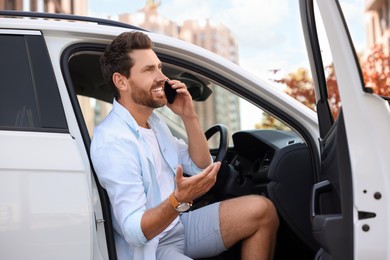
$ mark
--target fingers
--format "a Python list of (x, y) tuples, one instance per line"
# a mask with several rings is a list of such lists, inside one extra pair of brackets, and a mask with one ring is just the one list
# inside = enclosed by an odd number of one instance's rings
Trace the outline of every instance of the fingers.
[(182, 169), (178, 167), (176, 178), (176, 184), (175, 197), (180, 201), (191, 201), (201, 196), (211, 189), (214, 185), (216, 181), (218, 171), (219, 171), (221, 163), (217, 162), (210, 165), (200, 173), (194, 176), (188, 177), (183, 177)]
[(205, 173), (205, 177), (201, 180), (204, 180), (205, 182), (205, 187), (207, 187), (207, 191), (214, 186), (215, 183), (217, 179), (217, 175), (219, 171), (221, 163), (219, 162), (217, 162), (212, 164), (208, 167), (206, 169), (204, 172)]
[(207, 177), (212, 178), (216, 178), (218, 172), (220, 168), (221, 163), (220, 162), (217, 162), (210, 164), (204, 171), (197, 175), (198, 176), (200, 176), (202, 178)]
[(176, 90), (177, 93), (187, 93), (188, 91), (186, 85), (182, 82), (178, 80), (168, 80), (168, 83), (171, 84), (172, 88)]
[(184, 177), (183, 176), (183, 169), (181, 165), (178, 165), (178, 167), (176, 173), (176, 183), (180, 182)]

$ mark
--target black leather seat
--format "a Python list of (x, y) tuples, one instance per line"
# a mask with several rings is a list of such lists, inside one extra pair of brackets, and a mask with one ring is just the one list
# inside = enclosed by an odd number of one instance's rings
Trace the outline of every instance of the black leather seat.
[[(268, 171), (268, 177), (270, 181), (267, 187), (268, 195), (277, 209), (280, 219), (280, 224), (275, 259), (311, 259), (319, 248), (312, 234), (310, 210), (311, 194), (311, 190), (314, 183), (314, 178), (310, 154), (306, 145), (302, 143), (297, 143), (284, 147), (276, 152), (273, 158)], [(301, 243), (298, 243), (300, 239)]]

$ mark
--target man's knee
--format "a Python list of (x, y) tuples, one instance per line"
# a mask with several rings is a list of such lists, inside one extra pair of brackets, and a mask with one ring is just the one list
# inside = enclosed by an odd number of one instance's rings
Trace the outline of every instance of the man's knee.
[(248, 201), (248, 205), (252, 206), (251, 214), (252, 212), (253, 217), (257, 219), (261, 225), (266, 226), (271, 228), (272, 227), (277, 228), (279, 224), (279, 221), (277, 211), (272, 201), (267, 198), (263, 196), (255, 195), (251, 195), (247, 197)]

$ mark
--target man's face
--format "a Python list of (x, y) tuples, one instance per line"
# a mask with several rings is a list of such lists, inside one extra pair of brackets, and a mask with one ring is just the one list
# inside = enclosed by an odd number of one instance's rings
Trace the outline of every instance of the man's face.
[(134, 65), (131, 69), (129, 81), (130, 87), (130, 96), (134, 103), (152, 108), (158, 108), (166, 105), (167, 101), (164, 91), (164, 84), (166, 77), (161, 70), (162, 66), (161, 62), (153, 50), (147, 49), (149, 50), (136, 50), (129, 54), (134, 60)]

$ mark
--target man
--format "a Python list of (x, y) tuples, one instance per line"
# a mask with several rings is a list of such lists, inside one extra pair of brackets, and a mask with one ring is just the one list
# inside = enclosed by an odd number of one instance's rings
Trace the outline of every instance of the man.
[[(91, 154), (93, 163), (101, 184), (108, 192), (112, 207), (117, 253), (119, 260), (132, 259), (188, 259), (215, 256), (242, 240), (242, 259), (272, 259), (278, 220), (275, 209), (270, 201), (260, 196), (246, 196), (217, 203), (189, 212), (184, 212), (191, 206), (191, 202), (207, 192), (215, 183), (220, 163), (212, 163), (207, 141), (201, 128), (193, 106), (192, 99), (184, 83), (173, 79), (169, 80), (162, 72), (162, 64), (153, 50), (153, 44), (146, 34), (139, 32), (125, 32), (115, 38), (101, 58), (102, 71), (107, 81), (113, 88), (115, 95), (112, 111), (95, 130), (91, 146)], [(173, 137), (166, 124), (153, 110), (166, 105), (183, 120), (188, 136), (188, 144)], [(166, 80), (178, 94), (175, 101), (168, 105), (164, 90), (164, 84)], [(183, 170), (191, 176), (183, 177)]]

